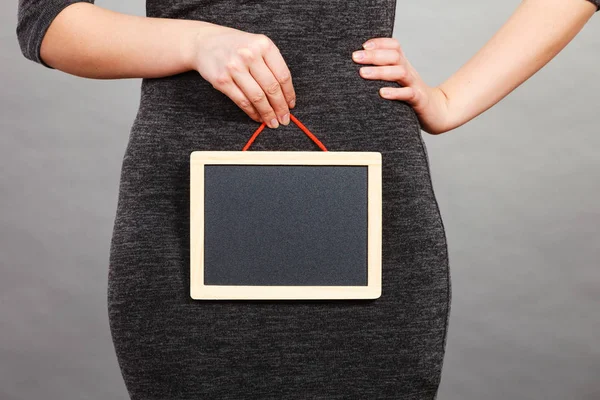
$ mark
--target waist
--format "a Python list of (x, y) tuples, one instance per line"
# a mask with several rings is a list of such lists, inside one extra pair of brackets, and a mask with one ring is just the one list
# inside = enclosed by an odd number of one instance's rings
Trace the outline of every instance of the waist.
[[(321, 53), (297, 55), (284, 58), (290, 70), (298, 105), (316, 112), (329, 110), (365, 106), (370, 108), (392, 100), (382, 99), (379, 95), (379, 88), (386, 86), (399, 86), (396, 82), (367, 79), (360, 76), (359, 70), (362, 65), (355, 63), (351, 58), (352, 51), (342, 54), (327, 50)], [(177, 111), (191, 113), (211, 113), (217, 115), (234, 110), (237, 106), (228, 96), (215, 88), (196, 71), (189, 71), (184, 73), (161, 78), (146, 78), (141, 82), (140, 112), (151, 110), (153, 114), (167, 113)]]
[[(404, 102), (382, 98), (378, 93), (381, 86), (394, 86), (394, 82), (364, 79), (358, 73), (358, 68), (350, 61), (339, 61), (343, 66), (325, 68), (326, 72), (319, 76), (311, 75), (310, 71), (291, 67), (297, 102), (291, 112), (321, 140), (333, 148), (355, 148), (361, 143), (372, 143), (374, 149), (399, 149), (421, 144), (416, 140), (420, 137), (419, 124), (414, 110)], [(192, 71), (164, 78), (143, 80), (141, 101), (132, 131), (132, 140), (137, 143), (151, 143), (163, 149), (181, 145), (191, 148), (226, 148), (227, 143), (238, 143), (240, 149), (258, 125), (228, 97), (216, 89), (196, 72)], [(270, 144), (267, 148), (292, 148), (296, 145), (305, 147), (308, 140), (292, 121), (288, 127), (281, 125), (277, 132), (267, 129), (265, 136), (281, 139), (281, 144)], [(294, 75), (294, 70), (301, 72)]]

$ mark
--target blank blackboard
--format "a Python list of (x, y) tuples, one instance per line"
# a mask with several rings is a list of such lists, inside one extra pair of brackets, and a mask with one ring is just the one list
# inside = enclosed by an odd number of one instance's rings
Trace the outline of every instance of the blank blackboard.
[(379, 298), (381, 282), (381, 153), (333, 152), (230, 152), (196, 151), (191, 154), (190, 196), (191, 294), (194, 299), (240, 299)]
[(367, 285), (367, 166), (245, 165), (207, 165), (205, 169), (204, 248), (204, 285)]

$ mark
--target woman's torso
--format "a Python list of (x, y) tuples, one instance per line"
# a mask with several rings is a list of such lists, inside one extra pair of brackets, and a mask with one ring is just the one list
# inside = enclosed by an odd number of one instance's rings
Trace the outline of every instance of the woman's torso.
[[(352, 52), (360, 49), (366, 40), (377, 37), (392, 37), (396, 0), (369, 0), (359, 1), (325, 0), (305, 2), (294, 0), (218, 0), (164, 1), (148, 0), (147, 5), (147, 16), (199, 20), (235, 28), (248, 32), (265, 34), (276, 44), (290, 70), (298, 102), (292, 112), (322, 140), (336, 141), (360, 138), (364, 141), (371, 137), (387, 138), (388, 142), (379, 144), (381, 148), (403, 146), (402, 140), (409, 140), (421, 146), (420, 136), (403, 139), (390, 132), (406, 126), (413, 132), (418, 124), (413, 110), (406, 103), (384, 99), (378, 93), (379, 87), (399, 85), (394, 82), (364, 79), (359, 74), (360, 65), (352, 60)], [(140, 106), (133, 130), (156, 128), (177, 134), (176, 141), (193, 133), (193, 145), (202, 145), (195, 140), (204, 135), (241, 135), (234, 139), (241, 149), (243, 142), (258, 125), (252, 120), (230, 99), (216, 89), (195, 70), (165, 78), (143, 79)], [(298, 128), (292, 127), (279, 127), (286, 130)]]
[[(392, 36), (395, 0), (162, 1), (148, 1), (148, 16), (203, 20), (269, 36), (277, 45), (291, 71), (298, 104), (292, 111), (331, 151), (376, 151), (382, 153), (382, 296), (375, 301), (278, 302), (194, 301), (189, 296), (189, 155), (193, 150), (240, 150), (259, 125), (195, 71), (163, 78), (143, 80), (140, 105), (123, 161), (119, 199), (111, 250), (108, 305), (113, 339), (125, 380), (133, 399), (196, 399), (200, 398), (287, 399), (433, 399), (439, 385), (449, 306), (448, 264), (444, 230), (431, 185), (425, 149), (415, 112), (404, 102), (382, 99), (377, 89), (396, 83), (363, 79), (350, 55), (370, 38)], [(320, 150), (294, 123), (274, 129), (265, 129), (249, 150)]]

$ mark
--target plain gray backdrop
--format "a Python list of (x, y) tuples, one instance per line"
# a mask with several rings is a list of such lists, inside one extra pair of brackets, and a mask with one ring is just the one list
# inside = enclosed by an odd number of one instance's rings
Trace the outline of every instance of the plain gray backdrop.
[[(428, 147), (434, 187), (447, 232), (453, 292), (450, 325), (439, 400), (498, 400), (513, 399), (576, 400), (600, 399), (600, 207), (600, 14), (595, 14), (583, 30), (553, 61), (494, 107), (462, 127), (437, 137), (422, 132)], [(138, 105), (140, 80), (90, 80), (47, 69), (22, 57), (15, 35), (17, 0), (0, 2), (0, 266), (0, 399), (99, 400), (128, 398), (110, 338), (106, 302), (109, 247), (116, 206), (121, 162)], [(394, 37), (401, 42), (410, 61), (429, 84), (438, 85), (470, 58), (505, 21), (520, 2), (460, 0), (398, 1)], [(98, 6), (144, 16), (144, 1), (97, 0)]]

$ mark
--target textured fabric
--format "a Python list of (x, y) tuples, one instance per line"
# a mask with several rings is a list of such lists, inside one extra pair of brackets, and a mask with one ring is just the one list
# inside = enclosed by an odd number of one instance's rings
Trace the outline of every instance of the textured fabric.
[[(118, 200), (110, 249), (107, 298), (110, 328), (118, 361), (131, 400), (254, 399), (260, 400), (353, 399), (435, 399), (440, 381), (450, 306), (450, 279), (445, 231), (431, 182), (428, 158), (415, 113), (406, 103), (380, 98), (378, 88), (393, 83), (362, 79), (350, 54), (370, 38), (392, 36), (396, 0), (342, 1), (250, 0), (147, 0), (148, 16), (203, 20), (269, 36), (277, 44), (292, 73), (298, 103), (293, 112), (331, 151), (377, 151), (382, 153), (383, 195), (382, 297), (374, 300), (272, 301), (194, 301), (189, 294), (189, 156), (193, 150), (240, 150), (258, 125), (195, 71), (164, 78), (142, 80), (140, 104), (123, 157)], [(25, 1), (20, 2), (19, 40), (27, 58), (40, 62), (39, 43), (52, 17), (71, 1)], [(322, 151), (294, 124), (264, 131), (249, 151), (274, 150)]]

